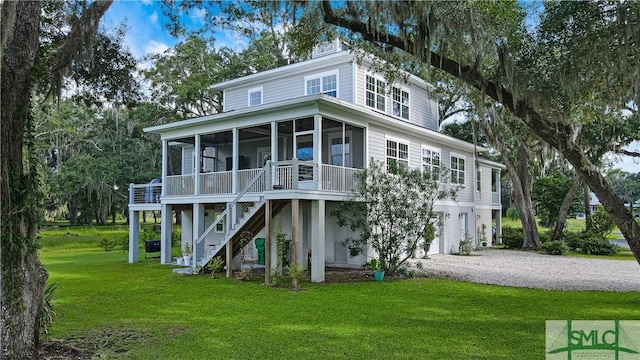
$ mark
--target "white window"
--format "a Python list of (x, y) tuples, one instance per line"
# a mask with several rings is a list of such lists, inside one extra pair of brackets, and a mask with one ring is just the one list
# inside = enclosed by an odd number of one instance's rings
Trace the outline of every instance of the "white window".
[(314, 49), (314, 57), (316, 57), (332, 53), (336, 51), (336, 41), (331, 41), (333, 42), (329, 42), (318, 44)]
[(381, 80), (367, 74), (366, 79), (366, 106), (385, 112), (386, 106), (386, 98), (385, 93), (386, 83), (382, 80)]
[(455, 184), (465, 185), (465, 158), (453, 155), (451, 155), (451, 182)]
[(409, 163), (409, 155), (408, 151), (409, 147), (408, 143), (399, 140), (391, 139), (386, 139), (386, 157), (387, 171), (395, 174), (397, 167), (402, 166), (408, 169)]
[(335, 72), (316, 75), (305, 77), (306, 89), (306, 95), (308, 95), (320, 93), (328, 95), (333, 97), (337, 97), (337, 83), (338, 75), (336, 70)]
[(440, 159), (441, 155), (439, 150), (426, 147), (422, 147), (422, 166), (423, 172), (431, 175), (432, 179), (437, 180), (439, 179), (441, 164)]
[(393, 116), (408, 120), (409, 118), (409, 93), (397, 87), (393, 87), (392, 96), (392, 106)]
[(476, 178), (476, 191), (481, 193), (482, 175), (481, 169), (477, 169)]
[(263, 91), (262, 87), (258, 88), (250, 89), (248, 91), (248, 106), (252, 106), (261, 105), (263, 102)]

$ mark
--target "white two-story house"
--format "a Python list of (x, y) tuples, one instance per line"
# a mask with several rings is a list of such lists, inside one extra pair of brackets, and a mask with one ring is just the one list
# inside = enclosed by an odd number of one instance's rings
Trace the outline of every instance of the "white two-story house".
[(357, 175), (372, 159), (387, 163), (391, 161), (429, 170), (443, 166), (451, 170), (452, 186), (459, 187), (456, 201), (443, 201), (435, 205), (443, 220), (438, 239), (430, 247), (430, 254), (446, 254), (457, 251), (460, 240), (469, 233), (479, 245), (483, 227), (491, 243), (493, 222), (500, 231), (500, 172), (503, 166), (474, 154), (474, 145), (439, 133), (438, 98), (431, 86), (418, 77), (410, 76), (406, 82), (390, 83), (380, 74), (373, 72), (366, 58), (358, 62), (339, 40), (316, 48), (309, 60), (213, 85), (224, 93), (224, 109), (221, 113), (148, 128), (144, 131), (160, 134), (162, 143), (162, 171), (161, 184), (132, 185), (130, 189), (130, 263), (138, 260), (139, 211), (160, 210), (162, 215), (161, 246), (161, 264), (172, 264), (171, 251), (172, 211), (181, 210), (183, 248), (188, 244), (193, 253), (192, 269), (204, 265), (214, 256), (223, 256), (230, 265), (238, 255), (238, 239), (241, 232), (249, 231), (253, 237), (266, 239), (265, 270), (268, 276), (276, 255), (274, 235), (279, 229), (291, 238), (290, 258), (310, 269), (312, 282), (323, 282), (325, 266), (356, 267), (369, 260), (364, 256), (351, 257), (342, 241), (351, 234), (349, 229), (339, 227), (330, 212), (339, 202), (353, 198)]

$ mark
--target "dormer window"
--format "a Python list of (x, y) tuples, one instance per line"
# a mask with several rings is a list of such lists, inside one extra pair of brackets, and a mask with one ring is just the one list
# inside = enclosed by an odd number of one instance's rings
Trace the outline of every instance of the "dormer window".
[(248, 89), (248, 107), (260, 105), (263, 103), (263, 97), (262, 95), (263, 91), (262, 87), (258, 88)]
[(392, 106), (393, 116), (401, 118), (409, 121), (409, 93), (397, 87), (393, 87), (392, 96)]
[(316, 94), (320, 93), (328, 95), (333, 97), (337, 97), (338, 70), (336, 70), (331, 72), (320, 74), (313, 75), (305, 77), (306, 91), (306, 95)]
[(367, 106), (383, 112), (385, 112), (386, 106), (386, 97), (385, 93), (386, 83), (382, 80), (381, 80), (369, 75), (366, 75), (366, 104)]

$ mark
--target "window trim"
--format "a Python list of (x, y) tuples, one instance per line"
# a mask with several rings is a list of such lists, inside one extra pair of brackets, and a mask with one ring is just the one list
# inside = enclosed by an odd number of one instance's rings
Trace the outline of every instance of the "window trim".
[[(381, 112), (387, 115), (388, 103), (387, 105), (388, 96), (387, 89), (389, 85), (385, 79), (375, 74), (369, 72), (365, 72), (364, 77), (364, 106), (375, 111)], [(367, 93), (370, 92), (367, 88), (367, 77), (372, 77), (375, 81), (375, 93), (374, 91), (375, 99), (375, 106), (369, 106), (367, 103)], [(385, 101), (384, 102), (384, 109), (380, 109), (377, 107), (378, 101), (377, 96), (383, 96)], [(384, 90), (381, 95), (378, 91), (378, 81), (384, 82)]]
[[(336, 94), (335, 98), (339, 98), (339, 69), (335, 69), (333, 70), (315, 74), (309, 75), (304, 77), (304, 92), (305, 96), (311, 95), (308, 91), (307, 83), (309, 80), (320, 79), (320, 90), (319, 94), (325, 94), (327, 93), (322, 91), (323, 83), (323, 78), (329, 76), (336, 75), (336, 86), (335, 90)], [(330, 94), (326, 96), (331, 96)]]
[[(406, 88), (402, 86), (392, 86), (391, 89), (391, 109), (390, 107), (391, 112), (391, 116), (392, 116), (403, 121), (409, 121), (411, 114), (410, 110), (411, 106), (410, 107), (411, 98), (410, 91)], [(394, 104), (398, 101), (395, 101), (394, 96), (394, 90), (400, 90), (400, 96), (402, 100), (402, 92), (405, 92), (407, 95), (407, 105), (406, 103), (407, 111), (407, 118), (402, 117), (402, 107), (404, 104), (400, 101), (398, 103), (400, 107), (400, 116), (394, 115)]]
[[(388, 160), (390, 157), (387, 153), (388, 149), (388, 141), (392, 141), (399, 145), (400, 144), (403, 144), (407, 146), (407, 156), (406, 160), (407, 168), (408, 170), (410, 167), (410, 162), (411, 154), (410, 150), (411, 146), (411, 142), (408, 140), (396, 137), (389, 136), (385, 136), (385, 148), (384, 154), (385, 170), (388, 171)], [(397, 160), (401, 160), (397, 154), (396, 157), (392, 157), (393, 159)], [(399, 146), (396, 149), (399, 155)]]
[(430, 173), (433, 179), (433, 177), (434, 173), (433, 172), (433, 154), (436, 153), (439, 155), (438, 158), (439, 162), (438, 166), (437, 179), (433, 180), (439, 180), (439, 176), (441, 172), (443, 167), (442, 162), (442, 153), (441, 149), (426, 145), (422, 144), (420, 153), (421, 165), (421, 171), (424, 172), (425, 170), (424, 155), (422, 151), (427, 150), (431, 151), (431, 161), (430, 168), (431, 166)]
[[(456, 180), (455, 182), (452, 175), (450, 180), (451, 184), (456, 185), (462, 187), (466, 187), (466, 183), (467, 163), (466, 156), (458, 153), (451, 152), (450, 154), (449, 163), (449, 167), (450, 173), (454, 172), (454, 171), (458, 173), (458, 177), (457, 175)], [(457, 179), (459, 179), (459, 174), (461, 170), (453, 168), (453, 164), (452, 160), (454, 157), (458, 159), (463, 159), (464, 161), (464, 170), (462, 171), (463, 175), (463, 183), (457, 182)]]
[[(251, 88), (247, 90), (247, 96), (248, 94), (247, 101), (248, 107), (257, 106), (264, 104), (264, 98), (263, 87), (261, 86), (259, 87)], [(252, 104), (251, 101), (251, 94), (253, 94), (254, 93), (260, 93), (260, 103), (258, 104)]]
[(482, 191), (482, 169), (478, 167), (476, 170), (476, 191), (477, 193), (481, 193)]

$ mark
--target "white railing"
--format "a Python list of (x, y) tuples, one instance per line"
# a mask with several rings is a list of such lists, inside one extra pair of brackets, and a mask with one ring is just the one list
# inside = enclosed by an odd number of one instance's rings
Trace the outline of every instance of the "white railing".
[[(238, 171), (238, 189), (243, 189), (247, 188), (248, 184), (252, 182), (258, 175), (263, 169), (260, 168), (256, 169), (247, 169)], [(263, 192), (265, 189), (265, 185), (264, 181), (259, 180), (252, 183), (252, 187), (248, 188), (247, 192), (255, 193), (258, 192)]]
[(492, 192), (492, 204), (499, 205), (501, 204), (500, 195), (500, 193), (494, 192)]
[(284, 161), (272, 162), (274, 176), (273, 183), (273, 189), (300, 189), (300, 182), (308, 183), (308, 182), (313, 181), (313, 187), (304, 186), (304, 189), (317, 189), (317, 164), (312, 161), (300, 161), (296, 159)]
[(194, 186), (195, 175), (177, 175), (173, 176), (166, 176), (166, 189), (165, 196), (174, 196), (195, 195)]
[(321, 190), (344, 192), (353, 192), (357, 191), (358, 185), (358, 175), (363, 169), (348, 168), (331, 165), (321, 164), (322, 169)]
[(224, 171), (226, 172), (205, 173), (200, 175), (200, 194), (206, 195), (217, 194), (228, 194), (232, 193), (232, 171)]
[(156, 183), (154, 184), (130, 184), (129, 204), (159, 204), (160, 202), (162, 190), (162, 183)]

